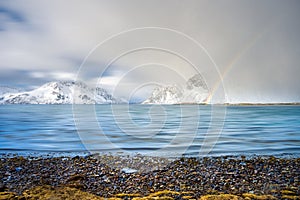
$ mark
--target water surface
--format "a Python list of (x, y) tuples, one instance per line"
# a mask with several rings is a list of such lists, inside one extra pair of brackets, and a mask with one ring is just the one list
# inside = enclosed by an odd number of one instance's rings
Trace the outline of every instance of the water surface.
[(215, 106), (181, 105), (165, 105), (161, 106), (141, 105), (114, 105), (112, 110), (111, 105), (79, 105), (73, 108), (72, 105), (1, 105), (0, 110), (0, 149), (1, 153), (12, 152), (78, 152), (129, 153), (138, 153), (162, 156), (170, 156), (174, 154), (182, 154), (190, 156), (197, 156), (208, 153), (208, 155), (238, 155), (243, 154), (276, 155), (287, 154), (300, 155), (300, 106), (231, 106), (219, 108)]

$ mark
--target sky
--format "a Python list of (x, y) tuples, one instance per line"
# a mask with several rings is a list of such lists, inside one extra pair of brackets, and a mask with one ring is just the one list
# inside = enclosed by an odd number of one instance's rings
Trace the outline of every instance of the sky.
[(84, 1), (74, 0), (54, 0), (50, 1), (28, 0), (0, 0), (0, 85), (29, 89), (35, 88), (49, 81), (70, 80), (81, 80), (92, 86), (102, 86), (118, 97), (144, 99), (149, 96), (154, 87), (175, 84), (183, 87), (185, 82), (193, 75), (199, 73), (205, 80), (213, 98), (222, 98), (227, 102), (300, 102), (300, 36), (300, 1), (296, 0), (203, 0), (150, 0), (88, 0)]

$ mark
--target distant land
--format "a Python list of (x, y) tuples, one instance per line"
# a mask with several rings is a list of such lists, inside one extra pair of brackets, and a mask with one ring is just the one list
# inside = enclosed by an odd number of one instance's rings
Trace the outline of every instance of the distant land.
[(15, 88), (8, 86), (0, 86), (0, 104), (120, 104), (124, 103), (137, 104), (146, 104), (169, 105), (215, 105), (238, 106), (257, 106), (280, 105), (300, 105), (300, 102), (263, 102), (261, 103), (257, 102), (253, 103), (249, 102), (225, 103), (207, 103), (206, 101), (209, 95), (209, 90), (203, 78), (198, 73), (189, 79), (181, 90), (177, 85), (171, 85), (161, 86), (154, 89), (149, 97), (145, 97), (146, 100), (136, 103), (128, 102), (127, 100), (115, 97), (103, 88), (99, 87), (95, 88), (91, 88), (83, 82), (77, 81), (56, 81), (47, 83), (31, 91), (24, 91), (24, 89)]
[(226, 103), (222, 105), (235, 106), (261, 106), (276, 105), (300, 105), (300, 102), (283, 102), (279, 103)]
[(124, 99), (118, 99), (109, 94), (105, 89), (97, 87), (98, 88), (92, 88), (88, 87), (85, 83), (77, 81), (60, 81), (58, 82), (50, 82), (43, 85), (36, 89), (29, 91), (24, 91), (20, 92), (17, 90), (12, 90), (7, 87), (2, 87), (2, 91), (0, 97), (0, 104), (74, 104), (104, 104), (125, 103)]
[(144, 102), (143, 100), (142, 104), (201, 104), (205, 103), (206, 100), (209, 95), (209, 90), (203, 78), (200, 74), (197, 74), (188, 79), (182, 90), (179, 86), (173, 85), (161, 86), (154, 89), (150, 97), (148, 97)]
[(171, 104), (174, 105), (218, 105), (235, 106), (266, 106), (283, 105), (300, 105), (300, 102), (283, 102), (281, 103), (217, 103), (213, 104), (207, 103), (185, 103)]

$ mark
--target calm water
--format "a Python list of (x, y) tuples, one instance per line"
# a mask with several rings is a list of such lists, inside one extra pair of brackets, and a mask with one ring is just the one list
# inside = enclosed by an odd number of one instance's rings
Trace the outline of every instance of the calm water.
[(73, 108), (71, 105), (1, 105), (0, 110), (0, 149), (1, 153), (12, 152), (88, 152), (137, 153), (166, 156), (181, 155), (197, 156), (202, 155), (228, 155), (245, 154), (276, 155), (287, 154), (300, 155), (300, 106), (231, 106), (227, 107), (217, 106), (177, 105), (154, 106), (144, 105), (102, 105), (93, 106), (89, 105), (78, 105)]

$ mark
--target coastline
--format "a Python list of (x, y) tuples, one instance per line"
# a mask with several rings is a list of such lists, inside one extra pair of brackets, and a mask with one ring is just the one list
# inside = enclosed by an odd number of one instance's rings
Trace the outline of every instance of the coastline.
[[(108, 157), (79, 156), (71, 157), (24, 157), (20, 156), (8, 157), (4, 156), (0, 158), (0, 175), (1, 179), (0, 186), (0, 199), (44, 199), (47, 195), (61, 199), (85, 199), (95, 199), (108, 198), (129, 199), (136, 198), (157, 199), (161, 198), (166, 199), (299, 199), (300, 193), (300, 158), (285, 158), (270, 156), (255, 156), (251, 157), (239, 156), (208, 157), (200, 158), (180, 158), (172, 161), (159, 169), (145, 172), (126, 171), (116, 165), (112, 168), (103, 160), (115, 159), (110, 163), (115, 163), (119, 158), (114, 156)], [(162, 162), (160, 159), (154, 162)]]
[(300, 102), (285, 102), (271, 103), (265, 102), (267, 103), (242, 103), (244, 102), (238, 103), (192, 103), (188, 102), (176, 103), (130, 103), (1, 103), (0, 101), (0, 106), (15, 105), (147, 105), (145, 106), (150, 105), (197, 105), (210, 106), (214, 105), (227, 106), (277, 106), (275, 105), (282, 106), (299, 106), (300, 104)]

